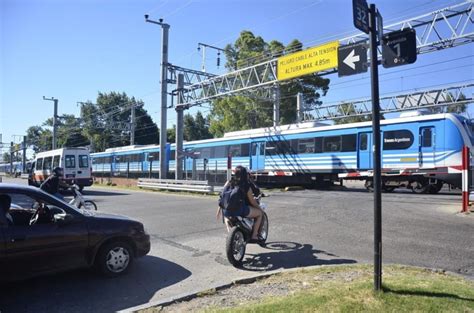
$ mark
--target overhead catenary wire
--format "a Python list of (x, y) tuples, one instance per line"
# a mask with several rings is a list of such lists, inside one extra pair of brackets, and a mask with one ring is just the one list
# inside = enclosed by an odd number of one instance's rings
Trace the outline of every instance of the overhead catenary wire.
[[(354, 30), (350, 30), (341, 33), (335, 34), (319, 37), (313, 40), (301, 42), (303, 47), (313, 46), (314, 44), (326, 42), (327, 40), (334, 39), (340, 39), (349, 36), (354, 35), (360, 33)], [(267, 50), (257, 55), (239, 60), (239, 63), (244, 64), (250, 64), (256, 60), (260, 60), (266, 57)], [(285, 52), (290, 53), (297, 51), (294, 49), (287, 50), (284, 46), (284, 48), (279, 50), (273, 51), (277, 54)], [(456, 2), (450, 2), (450, 4), (448, 5), (447, 4), (433, 7), (431, 10), (434, 11), (444, 8)], [(416, 16), (420, 13), (411, 12), (410, 14), (407, 14), (407, 16)], [(221, 41), (226, 40), (224, 39), (214, 43), (213, 45), (219, 45)], [(417, 5), (411, 8), (421, 7), (423, 5)], [(404, 8), (402, 12), (410, 10), (408, 8)], [(395, 20), (400, 21), (400, 17), (392, 19)], [(394, 12), (394, 16), (397, 14)], [(189, 55), (184, 56), (188, 57)]]

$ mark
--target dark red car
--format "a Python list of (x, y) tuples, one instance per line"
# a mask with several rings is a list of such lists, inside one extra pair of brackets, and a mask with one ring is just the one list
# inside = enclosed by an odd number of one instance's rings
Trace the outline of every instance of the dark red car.
[(37, 188), (11, 184), (0, 183), (0, 197), (4, 200), (10, 198), (11, 202), (10, 210), (4, 208), (0, 201), (0, 281), (8, 281), (28, 278), (33, 276), (85, 267), (95, 267), (107, 276), (116, 276), (129, 270), (134, 258), (146, 255), (150, 250), (150, 236), (145, 232), (143, 224), (126, 217), (77, 209)]

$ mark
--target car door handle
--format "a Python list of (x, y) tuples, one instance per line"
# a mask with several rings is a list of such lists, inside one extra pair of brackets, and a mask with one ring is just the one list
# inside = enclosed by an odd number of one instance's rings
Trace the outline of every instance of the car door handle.
[(26, 236), (15, 236), (17, 237), (13, 237), (11, 240), (11, 242), (15, 242), (22, 241), (26, 240)]

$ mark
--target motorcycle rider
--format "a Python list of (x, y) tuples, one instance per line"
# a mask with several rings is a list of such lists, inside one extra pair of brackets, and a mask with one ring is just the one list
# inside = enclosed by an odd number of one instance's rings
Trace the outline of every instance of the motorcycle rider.
[(64, 184), (62, 184), (60, 179), (63, 175), (64, 172), (62, 167), (55, 167), (52, 174), (40, 185), (40, 189), (64, 201), (64, 197), (59, 193), (59, 187)]
[[(263, 215), (263, 210), (255, 199), (253, 190), (251, 186), (252, 182), (250, 181), (248, 172), (245, 167), (241, 166), (237, 166), (234, 171), (234, 175), (229, 182), (228, 180), (224, 186), (224, 189), (229, 186), (241, 188), (240, 189), (244, 198), (244, 202), (242, 206), (239, 210), (233, 211), (222, 210), (225, 217), (237, 216), (253, 218), (255, 221), (253, 226), (251, 239), (250, 242), (259, 242), (258, 234), (262, 219)], [(221, 209), (219, 208), (217, 213), (217, 217), (219, 217)]]

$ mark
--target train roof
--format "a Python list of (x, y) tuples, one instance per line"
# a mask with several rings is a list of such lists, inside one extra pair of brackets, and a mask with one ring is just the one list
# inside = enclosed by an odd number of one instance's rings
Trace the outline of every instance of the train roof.
[[(320, 123), (312, 127), (307, 125), (297, 126), (301, 124), (292, 124), (273, 127), (268, 127), (242, 131), (229, 133), (230, 136), (225, 135), (224, 137), (220, 138), (201, 140), (191, 142), (194, 144), (209, 143), (207, 142), (255, 138), (276, 135), (285, 135), (294, 134), (317, 131), (336, 130), (343, 129), (367, 127), (372, 125), (371, 120), (366, 122), (362, 122), (343, 124), (332, 125), (323, 123)], [(400, 117), (383, 120), (379, 121), (381, 125), (385, 125), (401, 123), (406, 123), (420, 121), (445, 119), (450, 117), (458, 120), (458, 118), (455, 114), (449, 113), (442, 113), (440, 114), (418, 115), (416, 116)]]
[[(227, 133), (221, 138), (206, 139), (202, 140), (183, 142), (188, 145), (194, 145), (224, 141), (230, 141), (263, 137), (275, 135), (285, 135), (309, 132), (320, 131), (344, 129), (370, 127), (372, 124), (371, 120), (366, 122), (362, 122), (343, 124), (334, 125), (318, 122), (310, 122), (304, 123), (283, 125), (274, 127), (269, 127), (254, 129), (231, 132)], [(459, 117), (457, 114), (447, 113), (441, 113), (439, 114), (412, 115), (382, 120), (380, 122), (381, 125), (387, 125), (401, 123), (407, 123), (421, 121), (447, 119), (454, 119), (459, 121)], [(106, 154), (114, 152), (137, 151), (142, 150), (159, 148), (159, 145), (148, 145), (144, 146), (127, 146), (107, 149), (105, 152), (94, 153), (94, 155)], [(170, 146), (175, 147), (174, 143)]]

